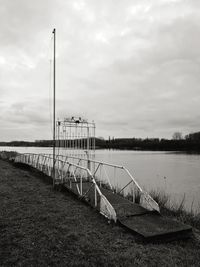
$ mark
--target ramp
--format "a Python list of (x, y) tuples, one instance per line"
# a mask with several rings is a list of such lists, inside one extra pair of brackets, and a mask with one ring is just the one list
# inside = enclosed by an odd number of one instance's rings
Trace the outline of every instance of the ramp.
[(159, 213), (154, 211), (150, 211), (142, 207), (138, 204), (132, 202), (106, 189), (101, 189), (102, 193), (103, 193), (114, 208), (116, 212), (119, 223), (127, 229), (138, 234), (144, 238), (148, 240), (156, 240), (161, 239), (168, 240), (181, 239), (186, 238), (190, 236), (192, 232), (192, 227), (181, 223), (177, 221), (163, 216)]
[[(129, 231), (136, 233), (142, 237), (146, 240), (172, 240), (188, 238), (192, 232), (192, 228), (189, 226), (181, 223), (177, 221), (163, 216), (159, 213), (155, 211), (150, 211), (146, 209), (138, 204), (132, 202), (109, 190), (104, 188), (100, 188), (101, 192), (106, 198), (115, 210), (118, 222)], [(87, 197), (86, 200), (90, 205), (94, 207), (94, 188), (91, 183), (87, 182), (83, 184), (83, 193), (86, 193)], [(78, 193), (74, 182), (71, 188), (66, 185), (69, 190), (78, 195)], [(99, 211), (99, 200), (96, 207)]]
[[(67, 160), (67, 159), (64, 160), (57, 158), (54, 179), (55, 184), (61, 184), (80, 198), (85, 200), (93, 207), (110, 220), (117, 221), (123, 226), (130, 231), (138, 234), (147, 240), (163, 239), (166, 240), (182, 239), (191, 235), (192, 231), (191, 227), (174, 220), (161, 215), (158, 204), (153, 200), (149, 194), (142, 190), (130, 173), (125, 168), (120, 166), (102, 163), (103, 162), (93, 161), (97, 165), (93, 174), (87, 167), (80, 165), (80, 158), (77, 164)], [(131, 185), (136, 187), (140, 194), (139, 204), (136, 203), (136, 198), (131, 201), (114, 192), (111, 185), (109, 189), (105, 189), (106, 184), (103, 185), (96, 180), (97, 175), (101, 168), (107, 166), (117, 168), (126, 172), (131, 179), (120, 191), (123, 194), (124, 189)], [(35, 154), (20, 154), (15, 158), (15, 162), (29, 165), (41, 171), (51, 177), (52, 175), (52, 170), (53, 160), (51, 155)], [(110, 185), (109, 177), (106, 174), (107, 179)]]
[(122, 226), (126, 227), (127, 229), (136, 233), (140, 235), (147, 240), (165, 240), (165, 241), (169, 240), (173, 240), (182, 239), (190, 237), (192, 232), (192, 228), (189, 226), (168, 218), (164, 217), (159, 214), (154, 213), (148, 214), (149, 213), (146, 214), (133, 216), (125, 218), (118, 218), (118, 220)]

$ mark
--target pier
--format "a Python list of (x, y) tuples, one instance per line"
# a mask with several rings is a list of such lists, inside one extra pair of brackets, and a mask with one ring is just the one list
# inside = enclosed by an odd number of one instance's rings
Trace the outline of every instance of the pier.
[[(162, 239), (163, 240), (185, 238), (191, 235), (192, 228), (177, 221), (163, 217), (160, 213), (159, 205), (153, 200), (149, 194), (140, 187), (135, 179), (125, 167), (97, 161), (83, 158), (71, 156), (65, 156), (57, 155), (53, 170), (53, 156), (49, 154), (30, 154), (18, 154), (14, 160), (17, 163), (29, 165), (54, 179), (54, 184), (63, 186), (68, 190), (72, 192), (79, 198), (85, 201), (97, 210), (110, 221), (118, 222), (128, 230), (135, 233), (148, 240)], [(129, 180), (122, 188), (115, 188), (112, 184), (108, 169), (113, 169), (115, 174), (119, 171), (126, 175)], [(89, 170), (88, 165), (93, 166)], [(129, 195), (131, 194), (127, 192), (132, 192), (132, 196)]]

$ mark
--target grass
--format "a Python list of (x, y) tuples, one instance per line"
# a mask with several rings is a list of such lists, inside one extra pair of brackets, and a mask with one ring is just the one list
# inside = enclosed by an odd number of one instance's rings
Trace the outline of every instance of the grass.
[(170, 201), (170, 195), (165, 192), (161, 190), (151, 190), (150, 193), (151, 197), (158, 203), (161, 211), (161, 214), (171, 217), (173, 217), (179, 220), (184, 223), (188, 224), (200, 230), (200, 214), (198, 214), (191, 209), (191, 211), (187, 211), (184, 209), (185, 195), (183, 197), (179, 204), (175, 204)]
[(11, 158), (15, 158), (18, 153), (14, 151), (0, 151), (0, 159), (7, 160), (9, 160)]
[(168, 194), (161, 190), (151, 190), (150, 193), (151, 197), (157, 202), (160, 208), (162, 208), (167, 207), (167, 206), (169, 202), (170, 198)]
[(0, 266), (84, 266), (150, 266), (199, 266), (200, 258), (200, 241), (195, 238), (190, 239), (186, 241), (177, 241), (163, 244), (145, 243), (132, 234), (115, 224), (107, 224), (103, 216), (96, 212), (91, 208), (75, 198), (67, 192), (58, 192), (53, 190), (51, 184), (46, 180), (44, 175), (25, 169), (18, 168), (7, 162), (0, 160), (0, 201), (1, 205), (0, 214), (0, 234), (1, 238), (0, 247)]
[[(179, 204), (172, 203), (170, 199), (170, 195), (165, 192), (165, 191), (158, 189), (156, 190), (151, 190), (149, 193), (152, 198), (157, 202), (160, 208), (161, 214), (165, 216), (174, 218), (186, 224), (188, 224), (197, 229), (200, 230), (200, 214), (198, 214), (192, 210), (192, 207), (190, 212), (184, 209), (185, 195), (183, 197)], [(127, 194), (124, 197), (123, 192), (120, 192), (119, 188), (114, 188), (113, 191), (123, 197), (135, 203), (140, 203), (140, 194), (139, 190), (135, 189), (135, 191)], [(97, 184), (102, 186), (103, 188), (111, 190), (109, 184), (105, 182), (101, 182)]]
[[(171, 202), (170, 195), (165, 192), (165, 191), (158, 189), (156, 190), (151, 190), (149, 193), (152, 198), (157, 202), (160, 208), (161, 214), (166, 216), (168, 217), (172, 217), (182, 222), (190, 225), (200, 230), (200, 214), (198, 214), (192, 210), (191, 206), (191, 211), (187, 211), (184, 209), (185, 197), (185, 193), (180, 203), (176, 203), (176, 204)], [(124, 197), (123, 192), (120, 192), (119, 188), (114, 188), (113, 191), (121, 196), (126, 198), (131, 201), (135, 203), (140, 203), (140, 193), (136, 188), (134, 192), (129, 193), (125, 196)], [(103, 188), (111, 190), (109, 185), (105, 182), (101, 182), (101, 185)]]

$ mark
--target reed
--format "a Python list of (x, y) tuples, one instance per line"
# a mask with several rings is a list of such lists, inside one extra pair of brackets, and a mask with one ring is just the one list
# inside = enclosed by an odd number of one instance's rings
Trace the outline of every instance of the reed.
[(0, 159), (7, 160), (8, 160), (12, 159), (16, 157), (18, 153), (14, 151), (0, 151)]
[(158, 190), (151, 190), (150, 193), (151, 197), (158, 203), (160, 207), (161, 213), (162, 214), (166, 216), (173, 217), (184, 223), (188, 224), (200, 230), (200, 215), (199, 210), (194, 210), (193, 208), (193, 204), (192, 202), (190, 211), (187, 211), (184, 206), (185, 202), (185, 193), (183, 196), (180, 202), (178, 203), (173, 203), (170, 198), (170, 195), (165, 192), (165, 191), (157, 189)]

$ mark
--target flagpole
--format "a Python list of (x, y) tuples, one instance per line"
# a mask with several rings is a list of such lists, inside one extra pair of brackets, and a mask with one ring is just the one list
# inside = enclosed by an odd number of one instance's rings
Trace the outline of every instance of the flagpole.
[(56, 30), (54, 27), (52, 34), (53, 32), (54, 40), (53, 57), (53, 187), (55, 187), (55, 177), (56, 179), (55, 170), (55, 163), (56, 155), (55, 157), (56, 140), (55, 131), (56, 133), (56, 123), (55, 119), (56, 103)]

